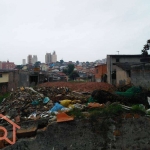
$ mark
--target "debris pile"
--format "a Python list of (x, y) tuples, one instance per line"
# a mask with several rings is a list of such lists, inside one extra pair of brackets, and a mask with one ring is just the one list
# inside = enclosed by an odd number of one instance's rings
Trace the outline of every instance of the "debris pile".
[[(137, 93), (131, 97), (125, 97), (121, 95), (117, 94), (116, 89), (112, 86), (108, 84), (104, 83), (99, 84), (95, 83), (75, 84), (69, 83), (61, 84), (56, 82), (54, 87), (54, 83), (47, 83), (46, 82), (47, 86), (38, 86), (33, 88), (29, 87), (21, 87), (11, 93), (10, 96), (4, 99), (3, 100), (0, 106), (0, 114), (2, 114), (17, 124), (21, 126), (21, 129), (17, 130), (17, 138), (24, 137), (31, 137), (36, 135), (37, 130), (45, 128), (49, 124), (53, 122), (58, 122), (69, 121), (74, 120), (75, 115), (80, 117), (83, 115), (89, 117), (89, 111), (99, 108), (98, 116), (102, 116), (107, 115), (107, 112), (110, 108), (114, 112), (118, 111), (122, 111), (122, 108), (126, 110), (135, 110), (135, 112), (138, 110), (145, 112), (145, 107), (149, 106), (146, 95), (145, 91), (141, 89), (139, 93)], [(2, 118), (0, 120), (0, 125), (5, 127), (9, 129), (10, 124)], [(140, 104), (133, 107), (128, 107), (134, 104)], [(150, 114), (149, 110), (146, 112)], [(115, 106), (114, 104), (120, 104), (118, 105)], [(72, 85), (72, 87), (68, 84)], [(111, 107), (108, 109), (106, 108)]]
[[(11, 119), (15, 122), (18, 123), (21, 121), (29, 120), (32, 119), (36, 120), (42, 118), (47, 118), (52, 119), (51, 111), (55, 113), (60, 110), (64, 111), (68, 111), (74, 107), (82, 109), (87, 103), (90, 103), (95, 102), (101, 104), (105, 104), (108, 102), (112, 103), (114, 102), (118, 102), (121, 104), (127, 105), (138, 104), (143, 104), (147, 107), (149, 105), (147, 101), (146, 94), (141, 91), (141, 93), (139, 93), (132, 97), (127, 98), (116, 94), (118, 92), (110, 92), (108, 89), (109, 83), (104, 85), (105, 89), (107, 85), (107, 89), (105, 90), (99, 88), (91, 92), (91, 86), (86, 86), (86, 84), (84, 84), (84, 85), (87, 90), (83, 92), (75, 91), (71, 91), (73, 90), (69, 88), (64, 86), (57, 87), (59, 86), (56, 84), (62, 84), (60, 83), (56, 83), (55, 88), (54, 86), (44, 87), (39, 86), (34, 88), (34, 89), (30, 87), (21, 87), (11, 93), (9, 97), (3, 100), (0, 107), (0, 113), (7, 116), (7, 117)], [(81, 84), (75, 84), (74, 86), (74, 90)], [(112, 91), (112, 86), (109, 87)], [(95, 84), (97, 87), (96, 83)], [(62, 106), (64, 107), (59, 107)]]
[[(82, 103), (88, 100), (89, 95), (87, 95), (77, 92), (72, 92), (66, 87), (49, 87), (35, 88), (35, 89), (27, 87), (22, 87), (20, 88), (19, 88), (15, 91), (11, 93), (9, 97), (3, 100), (0, 107), (0, 113), (7, 116), (9, 118), (14, 120), (14, 122), (16, 117), (18, 123), (20, 120), (37, 119), (46, 117), (50, 117), (50, 115), (49, 113), (54, 104), (58, 102), (60, 103), (61, 100), (66, 100), (64, 99), (71, 100), (75, 105), (76, 101), (78, 104), (79, 102)], [(18, 116), (19, 114), (20, 118)]]

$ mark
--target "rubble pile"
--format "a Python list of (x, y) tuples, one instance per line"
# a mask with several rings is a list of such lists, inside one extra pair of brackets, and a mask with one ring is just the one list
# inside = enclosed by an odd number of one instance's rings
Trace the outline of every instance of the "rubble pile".
[(66, 99), (74, 101), (75, 104), (77, 102), (84, 103), (88, 100), (89, 95), (73, 91), (74, 92), (70, 91), (68, 87), (44, 87), (38, 88), (36, 87), (35, 89), (27, 87), (23, 87), (19, 88), (10, 94), (10, 96), (3, 100), (0, 107), (1, 114), (5, 115), (9, 118), (16, 122), (18, 122), (31, 119), (37, 119), (41, 118), (50, 117), (51, 115), (49, 112), (56, 102), (59, 102)]
[[(140, 93), (136, 93), (133, 97), (125, 97), (116, 94), (115, 90), (116, 90), (113, 86), (106, 83), (91, 83), (93, 82), (85, 83), (76, 83), (58, 82), (53, 83), (45, 83), (34, 88), (28, 87), (21, 87), (16, 90), (11, 92), (10, 96), (4, 99), (3, 100), (0, 106), (0, 114), (2, 114), (17, 124), (22, 127), (16, 133), (18, 138), (31, 137), (35, 136), (40, 129), (44, 131), (46, 127), (53, 122), (60, 122), (74, 120), (75, 115), (70, 115), (74, 111), (70, 112), (73, 108), (77, 108), (82, 111), (75, 110), (76, 115), (79, 116), (81, 114), (85, 116), (89, 116), (89, 109), (101, 108), (100, 110), (107, 108), (116, 102), (123, 108), (129, 110), (132, 108), (128, 105), (138, 104), (143, 107), (145, 112), (145, 106), (149, 106), (147, 99), (147, 95), (144, 90), (141, 90)], [(5, 126), (11, 139), (12, 136), (12, 129), (10, 129), (10, 124), (2, 118), (0, 120), (0, 126)], [(9, 143), (4, 143), (1, 140), (0, 144), (0, 148), (5, 147)], [(68, 111), (71, 113), (67, 115)], [(122, 94), (121, 92), (118, 93)]]
[(71, 89), (67, 87), (65, 87), (59, 86), (61, 87), (54, 86), (56, 87), (52, 86), (54, 87), (36, 87), (35, 90), (39, 92), (48, 97), (50, 97), (53, 102), (55, 102), (65, 99), (77, 100), (81, 100), (83, 102), (87, 101), (87, 97), (89, 96), (86, 96), (92, 94), (89, 92), (83, 92), (71, 91)]

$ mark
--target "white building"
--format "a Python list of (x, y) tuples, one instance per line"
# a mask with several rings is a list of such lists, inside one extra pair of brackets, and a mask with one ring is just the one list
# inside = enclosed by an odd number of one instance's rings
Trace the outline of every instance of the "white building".
[(38, 61), (37, 56), (38, 55), (33, 55), (32, 62), (34, 64)]
[(52, 62), (56, 62), (57, 60), (57, 56), (55, 51), (54, 51), (51, 57), (52, 58)]
[(22, 61), (22, 65), (26, 65), (26, 59), (23, 59)]

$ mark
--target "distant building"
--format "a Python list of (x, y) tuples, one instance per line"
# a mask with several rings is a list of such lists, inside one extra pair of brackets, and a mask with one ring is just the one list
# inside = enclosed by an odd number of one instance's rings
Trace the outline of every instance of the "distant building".
[[(122, 55), (118, 54), (120, 55), (107, 55), (107, 82), (110, 84), (112, 84), (116, 86), (125, 84), (124, 85), (128, 84), (132, 75), (131, 72), (131, 66), (134, 64), (139, 64), (143, 63), (141, 59), (142, 59), (143, 56), (141, 55)], [(150, 55), (148, 55), (148, 58), (150, 58)]]
[(52, 58), (52, 62), (56, 62), (57, 60), (57, 56), (55, 51), (54, 51), (51, 57)]
[(0, 69), (9, 69), (7, 70), (12, 69), (16, 68), (15, 67), (15, 66), (14, 62), (8, 62), (10, 61), (5, 62), (1, 62), (0, 60)]
[(22, 65), (26, 65), (26, 59), (23, 59), (22, 61)]
[(95, 78), (96, 82), (106, 82), (107, 80), (107, 65), (106, 64), (103, 64), (95, 66)]
[(52, 62), (51, 59), (51, 53), (46, 53), (45, 58), (45, 62), (46, 64), (50, 64)]
[(33, 55), (32, 62), (34, 64), (38, 61), (37, 56), (38, 55)]
[(7, 69), (0, 69), (0, 93), (11, 92), (9, 91), (16, 90), (18, 85), (19, 79), (19, 77), (18, 70), (15, 70), (11, 69), (13, 70)]
[(32, 64), (32, 55), (28, 55), (27, 59), (27, 63), (30, 64)]

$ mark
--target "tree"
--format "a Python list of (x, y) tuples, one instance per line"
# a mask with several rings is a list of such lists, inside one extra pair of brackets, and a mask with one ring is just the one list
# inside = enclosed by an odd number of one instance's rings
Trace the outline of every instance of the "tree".
[(62, 60), (60, 60), (60, 64), (63, 64), (64, 61)]
[(68, 75), (70, 75), (73, 71), (75, 67), (74, 64), (68, 64)]
[(75, 80), (76, 80), (77, 77), (79, 77), (79, 73), (78, 75), (77, 71), (74, 71), (69, 75), (70, 79)]
[(74, 64), (68, 64), (68, 67), (63, 69), (63, 73), (65, 73), (65, 74), (70, 76), (70, 75), (74, 70), (75, 67)]
[(67, 76), (68, 74), (68, 69), (64, 68), (63, 69), (63, 74), (64, 72)]
[(148, 50), (149, 50), (150, 40), (150, 38), (148, 41), (147, 39), (147, 44), (144, 45), (143, 50), (141, 50), (142, 54), (144, 57), (148, 55), (147, 49)]
[(79, 61), (76, 61), (76, 64), (79, 65)]

